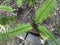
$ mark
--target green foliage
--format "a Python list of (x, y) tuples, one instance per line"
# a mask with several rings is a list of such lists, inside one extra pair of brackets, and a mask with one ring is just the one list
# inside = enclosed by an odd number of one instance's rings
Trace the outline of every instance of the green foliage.
[(37, 1), (38, 0), (26, 0), (26, 4), (28, 4), (30, 6), (34, 6)]
[(8, 16), (4, 16), (0, 18), (0, 24), (5, 25), (10, 23), (10, 24), (16, 21), (17, 20), (17, 16), (10, 16), (6, 17)]
[(57, 3), (57, 1), (55, 0), (46, 0), (38, 9), (36, 12), (36, 14), (35, 19), (34, 19), (36, 23), (40, 23), (40, 24), (49, 17), (51, 17), (52, 13), (56, 7)]
[(4, 3), (8, 2), (8, 0), (5, 0), (1, 3), (5, 4)]
[(11, 8), (13, 7), (2, 5), (0, 5), (0, 10), (3, 11), (10, 11), (11, 12), (15, 10), (16, 9)]
[(8, 20), (11, 22), (13, 22), (17, 20), (17, 16), (12, 16), (12, 15), (8, 17)]
[(48, 37), (53, 41), (55, 45), (59, 45), (57, 42), (57, 41), (53, 35), (49, 30), (42, 26), (39, 26), (38, 28), (40, 31), (41, 32), (46, 36), (46, 39)]
[(15, 28), (12, 28), (7, 31), (3, 33), (0, 33), (0, 40), (2, 36), (2, 38), (3, 38), (7, 37), (5, 38), (11, 38), (15, 36), (17, 36), (26, 32), (30, 31), (32, 28), (30, 24), (18, 24), (18, 26), (17, 24)]
[(2, 33), (0, 31), (0, 41), (2, 38)]
[[(45, 20), (50, 17), (51, 17), (51, 15), (54, 10), (56, 6), (57, 1), (55, 0), (45, 0), (45, 2), (40, 6), (36, 12), (36, 15), (34, 19), (36, 21), (34, 22), (38, 24), (39, 22), (40, 24)], [(26, 32), (30, 31), (32, 28), (33, 27), (29, 24), (19, 24), (17, 25), (13, 28), (9, 29), (8, 31), (6, 30), (2, 33), (1, 31), (0, 34), (0, 40), (7, 38), (11, 38), (15, 36), (17, 36)], [(58, 45), (58, 44), (55, 38), (51, 33), (51, 32), (44, 27), (43, 26), (39, 26), (38, 28), (41, 34), (42, 34), (48, 38), (49, 38), (56, 44), (54, 45)], [(12, 16), (13, 17), (7, 17), (9, 18), (6, 17), (0, 18), (0, 24), (4, 25), (10, 22), (15, 21), (16, 18)], [(12, 12), (16, 9), (11, 8), (13, 7), (8, 6), (0, 5), (0, 10), (4, 11), (8, 11)], [(30, 6), (34, 6), (36, 2), (36, 0), (26, 0), (26, 3)], [(23, 0), (17, 0), (16, 3), (16, 4), (19, 8), (22, 4)], [(7, 1), (8, 0), (6, 0), (6, 1)], [(5, 2), (4, 1), (4, 3), (5, 3)], [(36, 26), (36, 28), (37, 28), (37, 27)]]
[(60, 34), (60, 27), (59, 25), (56, 29), (55, 34), (56, 32), (59, 36)]
[(16, 3), (19, 8), (22, 4), (23, 0), (17, 0)]
[(2, 18), (0, 18), (0, 24), (5, 25), (7, 22), (8, 24), (8, 18), (4, 17)]

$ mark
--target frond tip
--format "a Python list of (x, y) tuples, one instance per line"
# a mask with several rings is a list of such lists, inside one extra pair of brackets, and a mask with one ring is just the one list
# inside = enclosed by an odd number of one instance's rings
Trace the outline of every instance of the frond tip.
[(9, 11), (10, 12), (16, 10), (12, 8), (13, 7), (2, 5), (0, 5), (0, 10), (3, 11)]
[(49, 17), (51, 17), (51, 16), (55, 9), (57, 4), (57, 1), (55, 0), (46, 0), (38, 9), (36, 12), (36, 14), (35, 19), (34, 19), (36, 23), (40, 23), (40, 24)]
[(30, 6), (34, 6), (35, 4), (38, 0), (26, 0), (26, 4)]
[(55, 45), (59, 45), (57, 41), (54, 36), (49, 30), (42, 26), (39, 26), (38, 28), (40, 32), (44, 33), (43, 34), (51, 39), (51, 41), (53, 41)]
[(19, 8), (22, 4), (23, 0), (17, 0), (16, 3)]

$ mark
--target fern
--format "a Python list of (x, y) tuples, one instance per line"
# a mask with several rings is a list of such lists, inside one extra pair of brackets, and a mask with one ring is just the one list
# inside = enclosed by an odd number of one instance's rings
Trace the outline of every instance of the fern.
[[(3, 38), (4, 38), (7, 37), (5, 38), (10, 38), (16, 36), (17, 36), (26, 32), (30, 31), (32, 28), (30, 24), (18, 24), (15, 28), (11, 28), (11, 29), (3, 33), (0, 33), (0, 39)], [(2, 37), (2, 36), (3, 36), (3, 37)]]
[(16, 3), (19, 8), (22, 4), (23, 0), (17, 0)]
[(38, 9), (36, 12), (36, 15), (34, 19), (36, 23), (40, 23), (40, 24), (49, 17), (51, 17), (52, 13), (56, 7), (57, 3), (57, 1), (55, 0), (46, 0)]
[(28, 4), (30, 6), (34, 6), (37, 1), (38, 0), (26, 0), (26, 4)]
[(54, 36), (53, 36), (51, 32), (44, 27), (43, 26), (39, 26), (38, 28), (40, 31), (41, 32), (46, 36), (50, 38), (55, 44), (55, 45), (59, 45), (56, 40)]
[(17, 18), (17, 16), (8, 16), (8, 17), (4, 15), (3, 17), (0, 17), (0, 24), (4, 25), (14, 23), (12, 22), (16, 22)]
[(8, 18), (4, 17), (2, 18), (0, 18), (0, 24), (4, 25), (8, 23)]
[(0, 10), (5, 11), (10, 11), (11, 12), (15, 10), (16, 9), (11, 8), (13, 7), (2, 5), (0, 5)]
[(7, 0), (5, 0), (1, 3), (3, 4), (9, 1)]
[(55, 31), (56, 34), (60, 35), (60, 26), (58, 26)]
[[(36, 15), (34, 19), (35, 20), (34, 24), (36, 21), (37, 25), (39, 22), (40, 24), (49, 17), (51, 17), (51, 15), (55, 8), (56, 4), (57, 1), (55, 0), (46, 0), (41, 6), (41, 8), (40, 6), (36, 12)], [(32, 28), (32, 26), (29, 24), (20, 24), (16, 25), (16, 27), (12, 28), (7, 31), (7, 30), (2, 33), (1, 31), (0, 34), (0, 40), (4, 40), (6, 38), (13, 38), (11, 37), (17, 36), (26, 32), (30, 31)], [(38, 28), (42, 35), (43, 33), (46, 37), (47, 35), (47, 38), (50, 38), (53, 42), (54, 40), (55, 45), (59, 45), (58, 44), (54, 36), (52, 35), (50, 31), (49, 31), (44, 27), (43, 26), (39, 26)], [(5, 11), (13, 11), (16, 10), (11, 7), (9, 6), (0, 5), (0, 10)], [(4, 24), (8, 23), (8, 20), (12, 21), (14, 20), (14, 18), (12, 17), (8, 18), (4, 18), (0, 19), (1, 24), (2, 22), (6, 22), (2, 24)], [(31, 6), (35, 5), (36, 1), (37, 0), (26, 0), (27, 4), (30, 6)], [(17, 0), (16, 3), (19, 8), (22, 4), (23, 0)], [(5, 19), (5, 20), (4, 21), (4, 19)], [(36, 27), (37, 29), (37, 26)], [(33, 27), (33, 28), (34, 28), (35, 27)], [(12, 20), (12, 19), (13, 19), (13, 20)]]
[(0, 31), (0, 42), (2, 38), (2, 33)]

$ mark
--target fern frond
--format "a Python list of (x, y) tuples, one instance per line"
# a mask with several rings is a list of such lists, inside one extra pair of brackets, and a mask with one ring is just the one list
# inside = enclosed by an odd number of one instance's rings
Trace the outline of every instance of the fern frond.
[(2, 5), (0, 5), (0, 10), (5, 11), (14, 11), (16, 9), (11, 8), (13, 7)]
[[(1, 37), (3, 38), (6, 37), (6, 38), (11, 38), (11, 37), (17, 36), (24, 33), (30, 31), (32, 29), (32, 26), (30, 24), (18, 24), (15, 28), (10, 29), (10, 30), (6, 31), (3, 33), (2, 34), (0, 34), (0, 39)], [(6, 32), (6, 33), (5, 32)], [(3, 37), (2, 36), (3, 36)]]
[(51, 40), (52, 41), (53, 41), (55, 45), (59, 45), (57, 42), (57, 41), (54, 36), (49, 30), (42, 26), (39, 26), (38, 28), (40, 31), (41, 32), (46, 36), (50, 38)]
[(4, 25), (8, 23), (8, 18), (4, 17), (2, 18), (0, 18), (0, 24)]
[(1, 17), (0, 18), (0, 24), (4, 25), (14, 23), (12, 22), (16, 22), (17, 18), (17, 16), (8, 16), (8, 17), (4, 15)]
[(58, 26), (55, 31), (56, 33), (56, 34), (60, 35), (60, 26)]
[(57, 4), (57, 1), (55, 0), (46, 0), (38, 9), (36, 12), (36, 15), (34, 19), (36, 23), (41, 23), (48, 18), (51, 17), (51, 16), (55, 9)]
[(38, 0), (26, 0), (26, 4), (28, 4), (30, 6), (34, 6), (37, 1)]
[(2, 40), (2, 33), (0, 31), (0, 40)]
[(9, 1), (8, 0), (5, 0), (1, 3), (5, 3)]
[(17, 0), (16, 3), (19, 8), (22, 4), (23, 0)]

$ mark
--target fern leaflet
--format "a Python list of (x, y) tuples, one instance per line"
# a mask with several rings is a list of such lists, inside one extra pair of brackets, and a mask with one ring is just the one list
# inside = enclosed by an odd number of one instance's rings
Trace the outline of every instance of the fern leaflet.
[(40, 8), (36, 11), (36, 15), (34, 21), (35, 19), (36, 23), (40, 23), (40, 24), (49, 17), (51, 17), (51, 15), (55, 8), (56, 8), (57, 2), (56, 0), (47, 0), (40, 6), (42, 7), (38, 7)]
[(23, 1), (21, 0), (17, 0), (16, 3), (19, 8), (21, 6)]
[(10, 12), (16, 10), (12, 8), (13, 7), (2, 5), (0, 5), (0, 10), (5, 11), (9, 11)]
[(10, 30), (3, 32), (5, 33), (0, 33), (0, 39), (4, 38), (7, 37), (5, 38), (10, 38), (16, 36), (17, 36), (26, 32), (30, 31), (32, 28), (30, 24), (18, 24), (15, 28), (11, 28)]
[(55, 45), (59, 45), (57, 42), (57, 41), (54, 36), (53, 36), (49, 30), (42, 26), (39, 26), (38, 28), (40, 31), (41, 32), (48, 37), (53, 41)]

